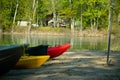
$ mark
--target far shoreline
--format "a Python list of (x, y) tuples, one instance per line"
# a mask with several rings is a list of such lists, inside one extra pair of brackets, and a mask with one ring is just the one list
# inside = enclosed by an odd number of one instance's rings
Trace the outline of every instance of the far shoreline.
[[(49, 35), (56, 36), (61, 35), (59, 36), (65, 35), (76, 36), (80, 37), (78, 36), (83, 37), (107, 37), (107, 35), (108, 37), (107, 32), (89, 32), (85, 31), (79, 32), (75, 32), (73, 33), (69, 31), (70, 32), (54, 32), (48, 31), (50, 32), (36, 31), (33, 31), (29, 32), (12, 32), (14, 33), (10, 32), (4, 32), (1, 34), (10, 35), (17, 35), (21, 34), (30, 35)], [(114, 36), (113, 34), (112, 36)]]
[[(15, 29), (12, 33), (9, 29), (9, 31), (2, 31), (4, 32), (0, 31), (0, 34), (11, 35), (18, 35), (16, 34), (20, 35), (19, 34), (31, 35), (35, 34), (33, 35), (47, 35), (56, 36), (61, 35), (59, 36), (65, 35), (76, 36), (80, 37), (78, 36), (83, 37), (108, 37), (108, 31), (104, 29), (98, 30), (94, 30), (88, 29), (80, 31), (82, 30), (76, 30), (72, 31), (68, 28), (54, 28), (44, 27), (46, 28), (41, 27), (39, 28), (34, 28), (29, 31), (27, 30), (29, 29), (25, 28)], [(119, 38), (119, 36), (120, 38), (119, 33), (116, 33), (112, 32), (111, 34), (112, 38), (115, 37)]]

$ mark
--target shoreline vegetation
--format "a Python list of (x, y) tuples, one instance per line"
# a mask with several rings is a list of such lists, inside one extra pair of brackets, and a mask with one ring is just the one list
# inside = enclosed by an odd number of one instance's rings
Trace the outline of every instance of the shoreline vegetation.
[[(29, 31), (28, 32), (28, 28), (22, 27), (23, 28), (18, 28), (13, 31), (15, 32), (8, 31), (10, 30), (6, 31), (2, 32), (2, 30), (0, 33), (3, 34), (32, 34), (47, 35), (68, 35), (75, 36), (90, 37), (107, 37), (108, 32), (106, 31), (108, 30), (101, 30), (97, 31), (99, 30), (94, 30), (88, 29), (84, 30), (74, 29), (74, 31), (72, 31), (68, 28), (55, 28), (45, 27), (33, 28)], [(112, 36), (114, 36), (113, 34)]]
[[(14, 31), (12, 32), (9, 28), (9, 30), (2, 31), (4, 30), (0, 29), (0, 34), (25, 34), (30, 35), (30, 34), (45, 35), (55, 35), (53, 36), (62, 35), (69, 35), (74, 36), (89, 37), (108, 37), (108, 29), (98, 29), (100, 30), (92, 29), (90, 28), (81, 30), (78, 28), (74, 28), (74, 30), (72, 30), (69, 28), (68, 27), (64, 28), (60, 28), (54, 27), (56, 28), (46, 27), (31, 27), (30, 31), (29, 28), (30, 27), (25, 26), (27, 27), (20, 26), (19, 27), (15, 27)], [(118, 29), (119, 27), (118, 25), (118, 28), (117, 28), (113, 26), (111, 34), (112, 38), (116, 37), (114, 38), (120, 38), (120, 30)]]

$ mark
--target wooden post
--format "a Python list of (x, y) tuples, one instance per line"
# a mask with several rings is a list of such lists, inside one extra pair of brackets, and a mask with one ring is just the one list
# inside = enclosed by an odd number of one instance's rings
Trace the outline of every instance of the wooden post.
[(114, 0), (110, 0), (110, 4), (109, 15), (109, 25), (108, 38), (108, 48), (107, 57), (107, 61), (106, 62), (108, 66), (110, 63), (109, 57), (110, 55), (110, 47), (111, 37), (112, 25), (112, 21), (113, 9)]

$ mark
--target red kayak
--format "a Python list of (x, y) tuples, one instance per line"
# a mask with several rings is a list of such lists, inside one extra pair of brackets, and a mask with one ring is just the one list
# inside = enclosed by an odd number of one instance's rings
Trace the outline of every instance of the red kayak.
[(48, 47), (48, 45), (41, 45), (33, 47), (27, 48), (25, 52), (29, 55), (32, 56), (46, 55), (49, 55), (51, 59), (52, 58), (57, 57), (64, 53), (64, 52), (70, 48), (70, 44), (65, 44), (61, 45), (52, 47)]
[(47, 54), (50, 55), (51, 59), (52, 58), (59, 56), (65, 52), (66, 50), (70, 48), (70, 44), (65, 44), (63, 45), (57, 46), (48, 48), (47, 50)]

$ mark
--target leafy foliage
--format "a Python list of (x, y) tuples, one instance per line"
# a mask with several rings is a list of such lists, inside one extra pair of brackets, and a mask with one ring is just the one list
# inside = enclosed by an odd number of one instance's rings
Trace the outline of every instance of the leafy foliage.
[[(107, 21), (108, 17), (109, 11), (108, 12), (110, 5), (109, 7), (110, 2), (109, 1), (111, 0), (53, 0), (55, 5), (56, 14), (59, 18), (63, 19), (67, 19), (71, 18), (71, 17), (81, 21), (82, 18), (82, 23), (84, 28), (89, 27), (90, 27), (90, 25), (94, 24), (94, 27), (104, 28), (107, 26), (108, 20)], [(18, 8), (16, 18), (16, 23), (19, 20), (24, 20), (29, 21), (31, 18), (33, 23), (37, 22), (37, 20), (43, 22), (45, 22), (47, 17), (52, 14), (53, 14), (53, 10), (51, 0), (0, 0), (0, 25), (3, 29), (7, 30), (12, 28), (10, 26), (12, 25), (15, 11), (17, 3), (19, 5)], [(119, 14), (120, 6), (119, 7), (120, 0), (115, 0), (114, 5), (114, 14), (115, 14), (114, 18), (117, 20)], [(36, 8), (35, 14), (35, 18), (33, 18), (33, 13)], [(33, 6), (34, 1), (35, 1), (35, 5)], [(41, 24), (40, 22), (38, 23)]]

